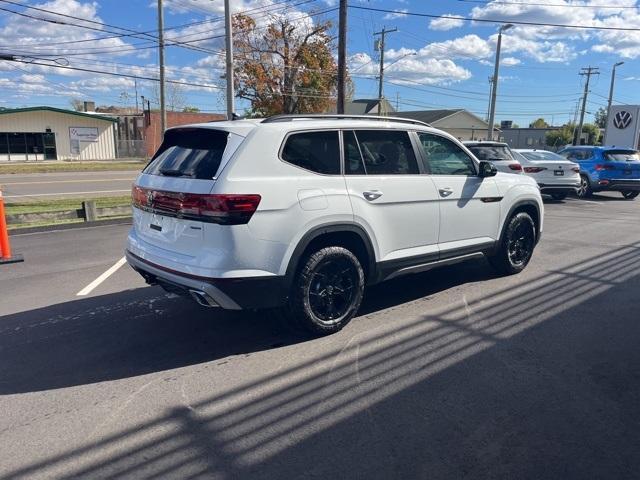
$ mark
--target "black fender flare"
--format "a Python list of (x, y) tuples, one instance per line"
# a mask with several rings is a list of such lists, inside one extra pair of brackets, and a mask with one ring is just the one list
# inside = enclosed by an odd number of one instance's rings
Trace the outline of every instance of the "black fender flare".
[(330, 223), (317, 226), (305, 233), (296, 246), (289, 260), (285, 275), (285, 282), (288, 289), (291, 285), (303, 254), (312, 241), (319, 237), (328, 233), (338, 233), (345, 232), (354, 233), (358, 235), (364, 244), (369, 260), (367, 267), (370, 273), (369, 278), (375, 277), (376, 271), (376, 263), (375, 252), (373, 245), (369, 236), (365, 229), (359, 225), (351, 223)]
[(518, 201), (518, 202), (511, 206), (505, 217), (505, 219), (501, 229), (500, 236), (497, 242), (496, 241), (495, 254), (501, 247), (503, 242), (507, 224), (513, 215), (516, 210), (524, 206), (532, 206), (536, 209), (538, 217), (538, 223), (536, 226), (536, 244), (539, 240), (541, 235), (540, 228), (543, 219), (540, 210), (538, 203), (534, 200), (528, 199)]

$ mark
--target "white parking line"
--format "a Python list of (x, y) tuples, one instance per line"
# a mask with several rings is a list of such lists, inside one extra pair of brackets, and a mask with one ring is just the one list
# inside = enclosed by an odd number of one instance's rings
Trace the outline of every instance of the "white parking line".
[(86, 296), (120, 268), (127, 262), (124, 256), (122, 258), (88, 285), (76, 294), (78, 296)]

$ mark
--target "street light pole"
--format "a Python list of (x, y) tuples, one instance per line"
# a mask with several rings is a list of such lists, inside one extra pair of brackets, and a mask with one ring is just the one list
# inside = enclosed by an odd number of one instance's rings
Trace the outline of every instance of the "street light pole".
[(615, 80), (616, 68), (624, 64), (624, 62), (618, 62), (613, 65), (611, 80), (609, 95), (608, 99), (607, 112), (607, 116), (609, 116), (609, 112), (611, 108), (613, 98), (614, 86)]
[(499, 32), (496, 49), (496, 54), (492, 86), (492, 90), (490, 104), (489, 124), (488, 133), (488, 140), (493, 140), (493, 135), (495, 116), (495, 109), (497, 93), (497, 88), (499, 71), (500, 55), (501, 49), (502, 33), (512, 27), (512, 24), (506, 24), (500, 27)]

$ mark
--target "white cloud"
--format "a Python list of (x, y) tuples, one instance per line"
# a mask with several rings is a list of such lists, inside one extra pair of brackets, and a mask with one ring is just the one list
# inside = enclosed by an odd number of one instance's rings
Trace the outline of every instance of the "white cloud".
[(500, 65), (505, 66), (513, 66), (518, 65), (522, 62), (517, 58), (513, 57), (505, 57), (507, 58), (502, 58), (500, 62)]
[(429, 28), (432, 30), (446, 31), (463, 26), (464, 22), (463, 20), (460, 20), (461, 16), (457, 15), (449, 14), (444, 15), (451, 18), (442, 18), (434, 19), (430, 21)]
[(407, 16), (408, 9), (404, 8), (403, 9), (399, 9), (384, 15), (383, 20), (391, 20), (401, 18), (403, 18)]

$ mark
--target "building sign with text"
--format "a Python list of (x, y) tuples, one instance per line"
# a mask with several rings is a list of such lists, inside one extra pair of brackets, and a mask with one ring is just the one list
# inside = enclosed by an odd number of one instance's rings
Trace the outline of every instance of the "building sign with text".
[(75, 141), (73, 140), (84, 142), (98, 142), (98, 127), (69, 127), (70, 135), (70, 140)]

